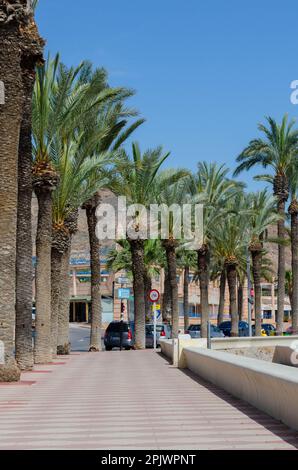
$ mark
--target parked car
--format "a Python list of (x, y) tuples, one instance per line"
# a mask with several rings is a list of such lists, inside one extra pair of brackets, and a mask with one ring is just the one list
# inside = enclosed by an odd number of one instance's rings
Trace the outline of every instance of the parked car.
[[(276, 329), (274, 325), (272, 324), (264, 323), (261, 325), (262, 331), (262, 336), (274, 336), (276, 333)], [(253, 325), (252, 328), (253, 335), (255, 335), (255, 325)]]
[[(156, 327), (157, 346), (159, 346), (159, 339), (162, 338), (167, 339), (171, 338), (171, 329), (170, 325), (166, 324), (157, 324)], [(154, 346), (154, 324), (146, 324), (146, 348), (153, 348)]]
[[(187, 331), (186, 330), (186, 334), (188, 334), (193, 338), (200, 338), (201, 336), (201, 325), (190, 325)], [(212, 324), (211, 325), (211, 338), (222, 337), (224, 337), (224, 335), (222, 331), (216, 326)]]
[(283, 334), (284, 336), (288, 336), (294, 334), (294, 331), (292, 326), (290, 326), (290, 327), (286, 329), (286, 330)]
[(104, 339), (104, 343), (106, 351), (111, 351), (115, 347), (120, 348), (121, 329), (122, 331), (122, 347), (127, 350), (131, 349), (133, 346), (133, 339), (131, 330), (129, 325), (127, 322), (113, 321), (108, 326), (105, 332)]
[[(238, 336), (240, 337), (249, 336), (249, 326), (247, 322), (243, 321), (239, 321), (238, 326)], [(231, 335), (231, 321), (224, 321), (219, 325), (219, 329), (223, 332), (224, 336), (226, 336), (230, 337)]]

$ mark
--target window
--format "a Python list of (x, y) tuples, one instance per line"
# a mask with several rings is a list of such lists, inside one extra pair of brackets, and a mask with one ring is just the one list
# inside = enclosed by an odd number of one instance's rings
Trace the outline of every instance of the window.
[(272, 311), (270, 310), (264, 310), (263, 313), (263, 319), (271, 319), (272, 317)]

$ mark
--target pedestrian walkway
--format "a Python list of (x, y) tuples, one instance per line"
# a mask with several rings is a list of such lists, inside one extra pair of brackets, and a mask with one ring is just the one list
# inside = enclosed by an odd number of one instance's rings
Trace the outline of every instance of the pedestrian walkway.
[(69, 357), (57, 360), (55, 365), (38, 366), (34, 372), (22, 374), (22, 382), (17, 385), (0, 385), (0, 449), (195, 449), (298, 449), (298, 434), (270, 417), (224, 392), (216, 387), (198, 379), (189, 373), (174, 368), (161, 356), (151, 350), (143, 351), (121, 351), (73, 354)]

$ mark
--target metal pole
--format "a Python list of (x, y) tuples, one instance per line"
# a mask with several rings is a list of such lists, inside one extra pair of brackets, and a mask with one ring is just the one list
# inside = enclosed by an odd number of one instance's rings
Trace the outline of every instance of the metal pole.
[(211, 349), (211, 324), (209, 320), (207, 323), (207, 348), (210, 349)]
[(157, 337), (156, 331), (157, 327), (156, 329), (157, 324), (156, 311), (156, 302), (153, 303), (154, 320), (154, 351), (156, 351), (157, 345), (157, 339), (156, 335)]
[(251, 308), (251, 290), (250, 271), (250, 254), (248, 249), (247, 252), (247, 286), (248, 306), (248, 316), (249, 334), (250, 338), (252, 335), (252, 327)]

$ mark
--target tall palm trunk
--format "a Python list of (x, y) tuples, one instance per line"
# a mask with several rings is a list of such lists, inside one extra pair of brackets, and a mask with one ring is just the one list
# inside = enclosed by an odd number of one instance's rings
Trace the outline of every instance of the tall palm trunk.
[(31, 217), (32, 185), (32, 139), (31, 135), (32, 107), (32, 96), (35, 78), (35, 74), (30, 65), (32, 65), (22, 62), (22, 77), (24, 92), (24, 101), (23, 112), (20, 135), (18, 169), (18, 198), (17, 221), (17, 246), (16, 269), (16, 333), (15, 342), (17, 363), (21, 370), (28, 370), (32, 369), (34, 364), (32, 338), (32, 280), (33, 276), (32, 261), (32, 240)]
[(252, 257), (252, 266), (254, 286), (254, 298), (255, 320), (255, 332), (256, 336), (261, 336), (262, 323), (261, 306), (261, 279), (262, 257), (262, 247), (255, 246), (254, 248), (251, 247), (250, 249)]
[[(14, 21), (7, 24), (2, 24), (3, 18), (0, 20), (0, 78), (4, 85), (5, 91), (4, 104), (0, 104), (0, 173), (3, 179), (0, 189), (0, 257), (1, 261), (0, 282), (0, 349), (4, 349), (4, 358), (0, 357), (0, 381), (19, 381), (20, 373), (14, 358), (15, 301), (16, 275), (15, 265), (16, 261), (16, 239), (18, 168), (18, 151), (23, 99), (23, 92), (21, 79), (19, 30)], [(0, 5), (0, 15), (5, 6)]]
[(16, 357), (19, 367), (23, 370), (33, 369), (32, 327), (32, 250), (31, 217), (32, 183), (32, 175), (31, 171), (32, 161), (32, 139), (31, 135), (32, 119), (32, 95), (34, 86), (36, 65), (43, 62), (43, 53), (44, 41), (39, 35), (37, 27), (34, 21), (32, 10), (26, 10), (26, 23), (21, 27), (22, 41), (22, 58), (21, 62), (24, 99), (23, 112), (20, 137), (18, 172), (18, 204), (17, 227), (17, 250), (16, 273)]
[(188, 330), (189, 324), (189, 267), (185, 265), (184, 270), (183, 291), (183, 302), (184, 322), (184, 331)]
[(171, 240), (165, 240), (164, 245), (166, 252), (167, 264), (169, 276), (170, 289), (171, 295), (171, 304), (172, 326), (172, 337), (177, 339), (179, 331), (179, 313), (178, 294), (177, 271), (176, 248), (176, 243)]
[(238, 293), (237, 297), (238, 303), (238, 310), (239, 320), (242, 320), (243, 318), (243, 285), (239, 279), (238, 280)]
[(219, 298), (218, 314), (217, 323), (218, 325), (223, 322), (224, 318), (224, 311), (225, 299), (226, 279), (226, 270), (224, 267), (221, 272), (220, 279)]
[(152, 282), (151, 278), (146, 269), (145, 268), (144, 277), (144, 283), (145, 295), (144, 299), (145, 303), (145, 316), (149, 319), (151, 320), (152, 306), (152, 305), (149, 298), (150, 291), (152, 288)]
[(66, 355), (70, 354), (71, 348), (69, 337), (69, 324), (70, 302), (70, 293), (69, 270), (71, 251), (71, 240), (73, 235), (77, 232), (78, 226), (78, 210), (73, 210), (67, 217), (64, 222), (64, 229), (63, 236), (59, 244), (59, 250), (62, 254), (60, 262), (60, 280), (59, 299), (58, 303), (59, 307), (58, 316), (57, 355)]
[(291, 298), (292, 316), (292, 325), (294, 334), (298, 334), (298, 201), (294, 198), (291, 203), (289, 208), (289, 212), (291, 216), (291, 240), (292, 262), (292, 294)]
[(163, 298), (162, 313), (163, 321), (169, 321), (169, 318), (171, 310), (171, 301), (170, 284), (168, 270), (166, 267), (164, 270), (164, 281)]
[[(283, 330), (284, 310), (285, 286), (285, 247), (282, 243), (278, 245), (278, 281), (277, 304), (277, 319), (276, 323), (277, 331), (277, 335), (282, 335)], [(285, 201), (281, 199), (278, 202), (278, 212), (283, 218), (278, 221), (278, 238), (284, 241), (285, 237), (285, 226), (284, 222), (285, 208)]]
[(62, 259), (63, 253), (54, 247), (52, 245), (51, 256), (51, 342), (52, 354), (55, 355), (57, 354), (58, 339), (58, 327), (59, 305), (60, 296), (61, 276), (61, 269)]
[(100, 255), (100, 242), (96, 235), (96, 226), (97, 222), (96, 211), (97, 207), (100, 202), (100, 195), (96, 195), (84, 205), (86, 212), (88, 226), (90, 250), (91, 278), (91, 326), (90, 343), (89, 352), (96, 352), (102, 350), (101, 339), (102, 317), (101, 292), (101, 278)]
[(201, 315), (201, 335), (204, 339), (207, 337), (207, 330), (209, 318), (209, 291), (208, 293), (209, 287), (209, 251), (207, 245), (203, 245), (201, 249), (198, 252), (198, 273), (200, 285), (200, 293)]
[(144, 297), (145, 293), (144, 280), (144, 273), (145, 269), (144, 262), (144, 242), (141, 240), (130, 240), (130, 245), (132, 257), (133, 286), (134, 294), (134, 306), (135, 328), (135, 347), (138, 349), (145, 349), (145, 301)]
[(227, 278), (229, 290), (230, 301), (231, 321), (232, 325), (231, 330), (231, 336), (234, 337), (239, 335), (238, 322), (239, 321), (237, 303), (237, 269), (236, 264), (232, 263), (227, 263), (226, 267), (227, 271)]
[(35, 332), (36, 330), (34, 357), (35, 363), (44, 363), (51, 362), (52, 358), (51, 339), (51, 255), (52, 233), (52, 194), (48, 187), (41, 186), (35, 188), (39, 208), (38, 213), (38, 221), (36, 241), (36, 254), (37, 258), (36, 269), (36, 321)]
[(58, 355), (66, 355), (70, 354), (71, 347), (69, 337), (69, 322), (70, 300), (70, 292), (69, 269), (70, 258), (71, 252), (71, 248), (70, 243), (67, 249), (63, 254), (61, 259), (60, 282), (59, 304), (58, 323), (58, 329), (57, 352)]

